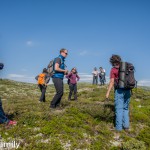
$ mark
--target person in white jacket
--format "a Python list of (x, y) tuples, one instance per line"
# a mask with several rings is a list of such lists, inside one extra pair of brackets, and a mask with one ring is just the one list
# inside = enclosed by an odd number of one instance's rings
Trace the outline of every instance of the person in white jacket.
[(96, 67), (95, 67), (93, 71), (92, 70), (93, 80), (93, 85), (96, 84), (97, 86), (98, 82), (98, 74), (99, 74)]

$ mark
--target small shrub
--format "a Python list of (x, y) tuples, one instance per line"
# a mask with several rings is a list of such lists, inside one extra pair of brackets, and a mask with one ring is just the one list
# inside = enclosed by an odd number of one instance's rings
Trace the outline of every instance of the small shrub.
[(144, 141), (147, 147), (150, 147), (150, 127), (146, 127), (148, 128), (143, 129), (139, 134), (137, 138), (139, 140)]
[(124, 143), (123, 142), (123, 146), (122, 149), (125, 150), (146, 150), (146, 148), (143, 141), (139, 141), (135, 139), (132, 139), (128, 141)]

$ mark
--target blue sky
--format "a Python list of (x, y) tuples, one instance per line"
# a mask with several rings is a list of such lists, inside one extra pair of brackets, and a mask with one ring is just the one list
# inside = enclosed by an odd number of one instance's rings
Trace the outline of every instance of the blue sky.
[(1, 73), (1, 77), (28, 82), (33, 82), (36, 75), (40, 73), (43, 68), (46, 67), (50, 60), (57, 56), (58, 56), (60, 48), (65, 48), (69, 50), (69, 54), (66, 60), (66, 64), (69, 70), (73, 67), (77, 67), (82, 79), (87, 80), (91, 80), (91, 73), (94, 67), (98, 67), (102, 66), (106, 69), (107, 77), (111, 68), (109, 60), (112, 54), (117, 54), (121, 55), (123, 60), (131, 62), (136, 66), (136, 78), (141, 85), (150, 85), (150, 72), (149, 68), (150, 62), (150, 4), (150, 0), (72, 0), (0, 0), (0, 61), (5, 64), (5, 69)]

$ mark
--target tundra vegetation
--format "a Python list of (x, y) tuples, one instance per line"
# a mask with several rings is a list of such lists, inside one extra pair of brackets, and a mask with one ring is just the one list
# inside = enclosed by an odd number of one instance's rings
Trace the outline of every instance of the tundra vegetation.
[(14, 140), (20, 143), (19, 150), (25, 149), (32, 150), (39, 150), (43, 149), (48, 150), (150, 150), (150, 90), (147, 88), (139, 87), (133, 90), (133, 94), (131, 98), (130, 109), (130, 119), (131, 127), (128, 132), (122, 131), (119, 139), (115, 139), (114, 120), (114, 115), (113, 90), (111, 93), (109, 101), (105, 101), (105, 97), (107, 86), (98, 86), (85, 83), (78, 83), (78, 101), (67, 101), (69, 89), (67, 83), (65, 86), (65, 91), (60, 108), (55, 110), (50, 110), (49, 105), (52, 98), (55, 92), (53, 85), (48, 85), (46, 96), (46, 103), (39, 103), (40, 92), (36, 84), (23, 83), (7, 80), (0, 80), (0, 95), (2, 99), (4, 110), (9, 118), (18, 122), (18, 125), (8, 128), (3, 125), (0, 125), (0, 140), (6, 141), (6, 142)]

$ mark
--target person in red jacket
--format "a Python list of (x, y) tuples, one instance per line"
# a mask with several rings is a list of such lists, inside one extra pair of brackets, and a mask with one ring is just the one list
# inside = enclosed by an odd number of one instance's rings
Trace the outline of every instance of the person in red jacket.
[(130, 123), (129, 122), (129, 105), (130, 101), (131, 93), (130, 89), (120, 88), (117, 86), (119, 83), (119, 70), (121, 61), (122, 61), (120, 56), (118, 55), (112, 55), (110, 59), (110, 62), (112, 66), (112, 68), (110, 72), (110, 80), (108, 88), (106, 95), (106, 98), (109, 98), (110, 92), (113, 87), (114, 87), (115, 93), (114, 91), (115, 96), (114, 98), (115, 110), (115, 128), (117, 131), (121, 131), (123, 129), (127, 131), (129, 130)]

